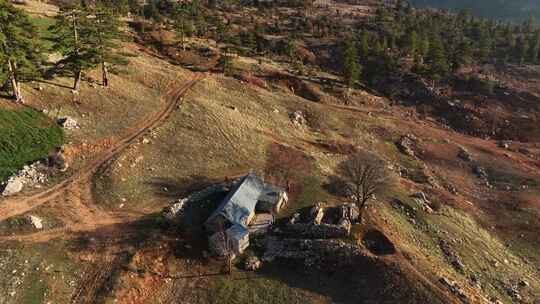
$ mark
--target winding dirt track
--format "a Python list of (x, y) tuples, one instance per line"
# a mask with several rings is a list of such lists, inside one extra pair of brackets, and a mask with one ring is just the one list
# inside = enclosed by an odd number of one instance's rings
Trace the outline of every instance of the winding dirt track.
[(27, 235), (0, 237), (0, 241), (5, 240), (45, 241), (62, 235), (69, 231), (77, 232), (94, 229), (98, 227), (125, 222), (144, 215), (144, 212), (114, 212), (106, 211), (97, 206), (93, 202), (91, 190), (91, 179), (94, 173), (139, 138), (143, 134), (155, 127), (168, 118), (181, 101), (181, 97), (200, 80), (205, 77), (198, 73), (193, 79), (184, 84), (172, 86), (166, 93), (164, 97), (166, 105), (161, 111), (146, 119), (132, 132), (124, 138), (114, 143), (112, 147), (102, 153), (73, 176), (46, 190), (29, 196), (12, 198), (0, 202), (0, 221), (23, 214), (47, 203), (62, 210), (62, 219), (65, 225), (62, 227)]

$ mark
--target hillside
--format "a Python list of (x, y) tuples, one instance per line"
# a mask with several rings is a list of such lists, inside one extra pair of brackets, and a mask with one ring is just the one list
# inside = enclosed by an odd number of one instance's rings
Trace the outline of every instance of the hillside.
[[(213, 8), (211, 3), (181, 4), (180, 17), (172, 15), (173, 3), (159, 2), (146, 7), (144, 20), (134, 14), (120, 19), (125, 36), (116, 52), (130, 61), (111, 70), (108, 87), (103, 85), (100, 65), (86, 71), (79, 92), (73, 91), (70, 73), (32, 79), (22, 83), (25, 105), (17, 104), (6, 94), (0, 95), (0, 182), (36, 160), (49, 164), (51, 153), (60, 150), (68, 168), (48, 168), (46, 182), (26, 187), (17, 194), (0, 198), (0, 303), (289, 303), (536, 303), (540, 297), (540, 125), (540, 67), (533, 58), (509, 58), (504, 65), (478, 56), (482, 46), (474, 41), (471, 61), (434, 76), (433, 56), (397, 51), (409, 47), (407, 33), (435, 23), (441, 39), (453, 39), (485, 23), (481, 20), (466, 20), (419, 11), (401, 15), (400, 9), (381, 12), (375, 1), (323, 2), (310, 5), (295, 2), (273, 7), (227, 4)], [(331, 208), (351, 199), (339, 182), (339, 166), (356, 154), (370, 152), (383, 162), (389, 177), (382, 190), (370, 198), (361, 221), (353, 224), (348, 236), (338, 241), (355, 249), (355, 256), (328, 257), (329, 263), (283, 258), (266, 261), (255, 271), (245, 270), (244, 262), (251, 256), (263, 256), (265, 237), (252, 239), (248, 250), (236, 259), (229, 275), (223, 258), (212, 256), (201, 225), (225, 193), (214, 193), (199, 198), (179, 227), (172, 225), (161, 211), (211, 185), (229, 182), (251, 170), (289, 192), (289, 202), (276, 216), (275, 227), (320, 202)], [(347, 82), (348, 32), (353, 33), (361, 54), (363, 32), (378, 46), (367, 49), (370, 56), (354, 59), (362, 71), (357, 78)], [(42, 35), (51, 36), (49, 27), (60, 3), (29, 2), (19, 6), (30, 12)], [(435, 19), (465, 24), (453, 33)], [(57, 119), (67, 117), (77, 121), (77, 127), (64, 129)], [(534, 33), (519, 29), (512, 35), (534, 39)], [(442, 52), (454, 57), (452, 45)], [(439, 38), (423, 37), (430, 45)], [(51, 62), (61, 57), (55, 53), (49, 55)], [(496, 34), (488, 38), (504, 40)]]
[(524, 21), (531, 16), (535, 17), (538, 20), (540, 20), (540, 6), (538, 2), (533, 0), (496, 1), (478, 0), (470, 1), (462, 0), (458, 1), (444, 0), (412, 0), (411, 3), (418, 7), (431, 7), (455, 10), (469, 9), (476, 15), (483, 17), (509, 21)]

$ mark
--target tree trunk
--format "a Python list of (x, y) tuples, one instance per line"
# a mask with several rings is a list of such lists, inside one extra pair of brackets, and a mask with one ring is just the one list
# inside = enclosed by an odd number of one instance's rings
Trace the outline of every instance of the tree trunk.
[(108, 79), (108, 71), (107, 67), (106, 62), (103, 61), (102, 64), (102, 83), (104, 87), (108, 87), (109, 82)]
[(363, 212), (366, 206), (367, 200), (364, 200), (358, 205), (359, 209), (359, 222), (362, 223), (363, 217), (362, 219), (363, 213)]
[(10, 79), (13, 91), (13, 95), (15, 99), (16, 102), (24, 102), (23, 98), (18, 81), (17, 80), (14, 65), (11, 60), (8, 60), (8, 66), (10, 77)]
[(74, 84), (73, 89), (78, 92), (80, 88), (80, 84), (82, 76), (82, 72), (79, 70), (80, 71), (76, 71), (75, 76)]

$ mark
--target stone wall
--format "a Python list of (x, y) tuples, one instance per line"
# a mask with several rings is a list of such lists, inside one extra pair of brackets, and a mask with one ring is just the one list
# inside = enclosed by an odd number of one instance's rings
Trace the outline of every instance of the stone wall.
[(336, 225), (330, 224), (324, 224), (298, 223), (290, 223), (286, 225), (281, 233), (286, 235), (290, 235), (299, 238), (323, 239), (338, 238), (344, 238), (348, 236), (350, 232), (351, 224), (348, 220), (343, 220), (340, 224)]
[(326, 263), (349, 263), (356, 257), (362, 256), (360, 249), (357, 245), (340, 240), (330, 239), (305, 239), (283, 238), (271, 236), (266, 239), (266, 250), (263, 257), (263, 261), (272, 261), (277, 258), (281, 258), (297, 260), (302, 260), (306, 266), (323, 265)]

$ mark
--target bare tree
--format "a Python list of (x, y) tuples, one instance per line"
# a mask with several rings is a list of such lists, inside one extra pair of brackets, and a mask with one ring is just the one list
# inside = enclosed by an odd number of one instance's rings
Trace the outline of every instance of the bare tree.
[(225, 229), (223, 224), (220, 224), (218, 234), (219, 232), (220, 237), (218, 247), (225, 260), (226, 272), (229, 275), (233, 274), (232, 273), (232, 268), (233, 264), (234, 256), (232, 245), (228, 235)]
[(369, 200), (382, 189), (387, 184), (388, 176), (384, 161), (372, 154), (364, 152), (357, 152), (341, 163), (338, 168), (338, 173), (343, 179), (347, 194), (350, 199), (359, 209), (359, 218), (362, 219), (362, 214)]

